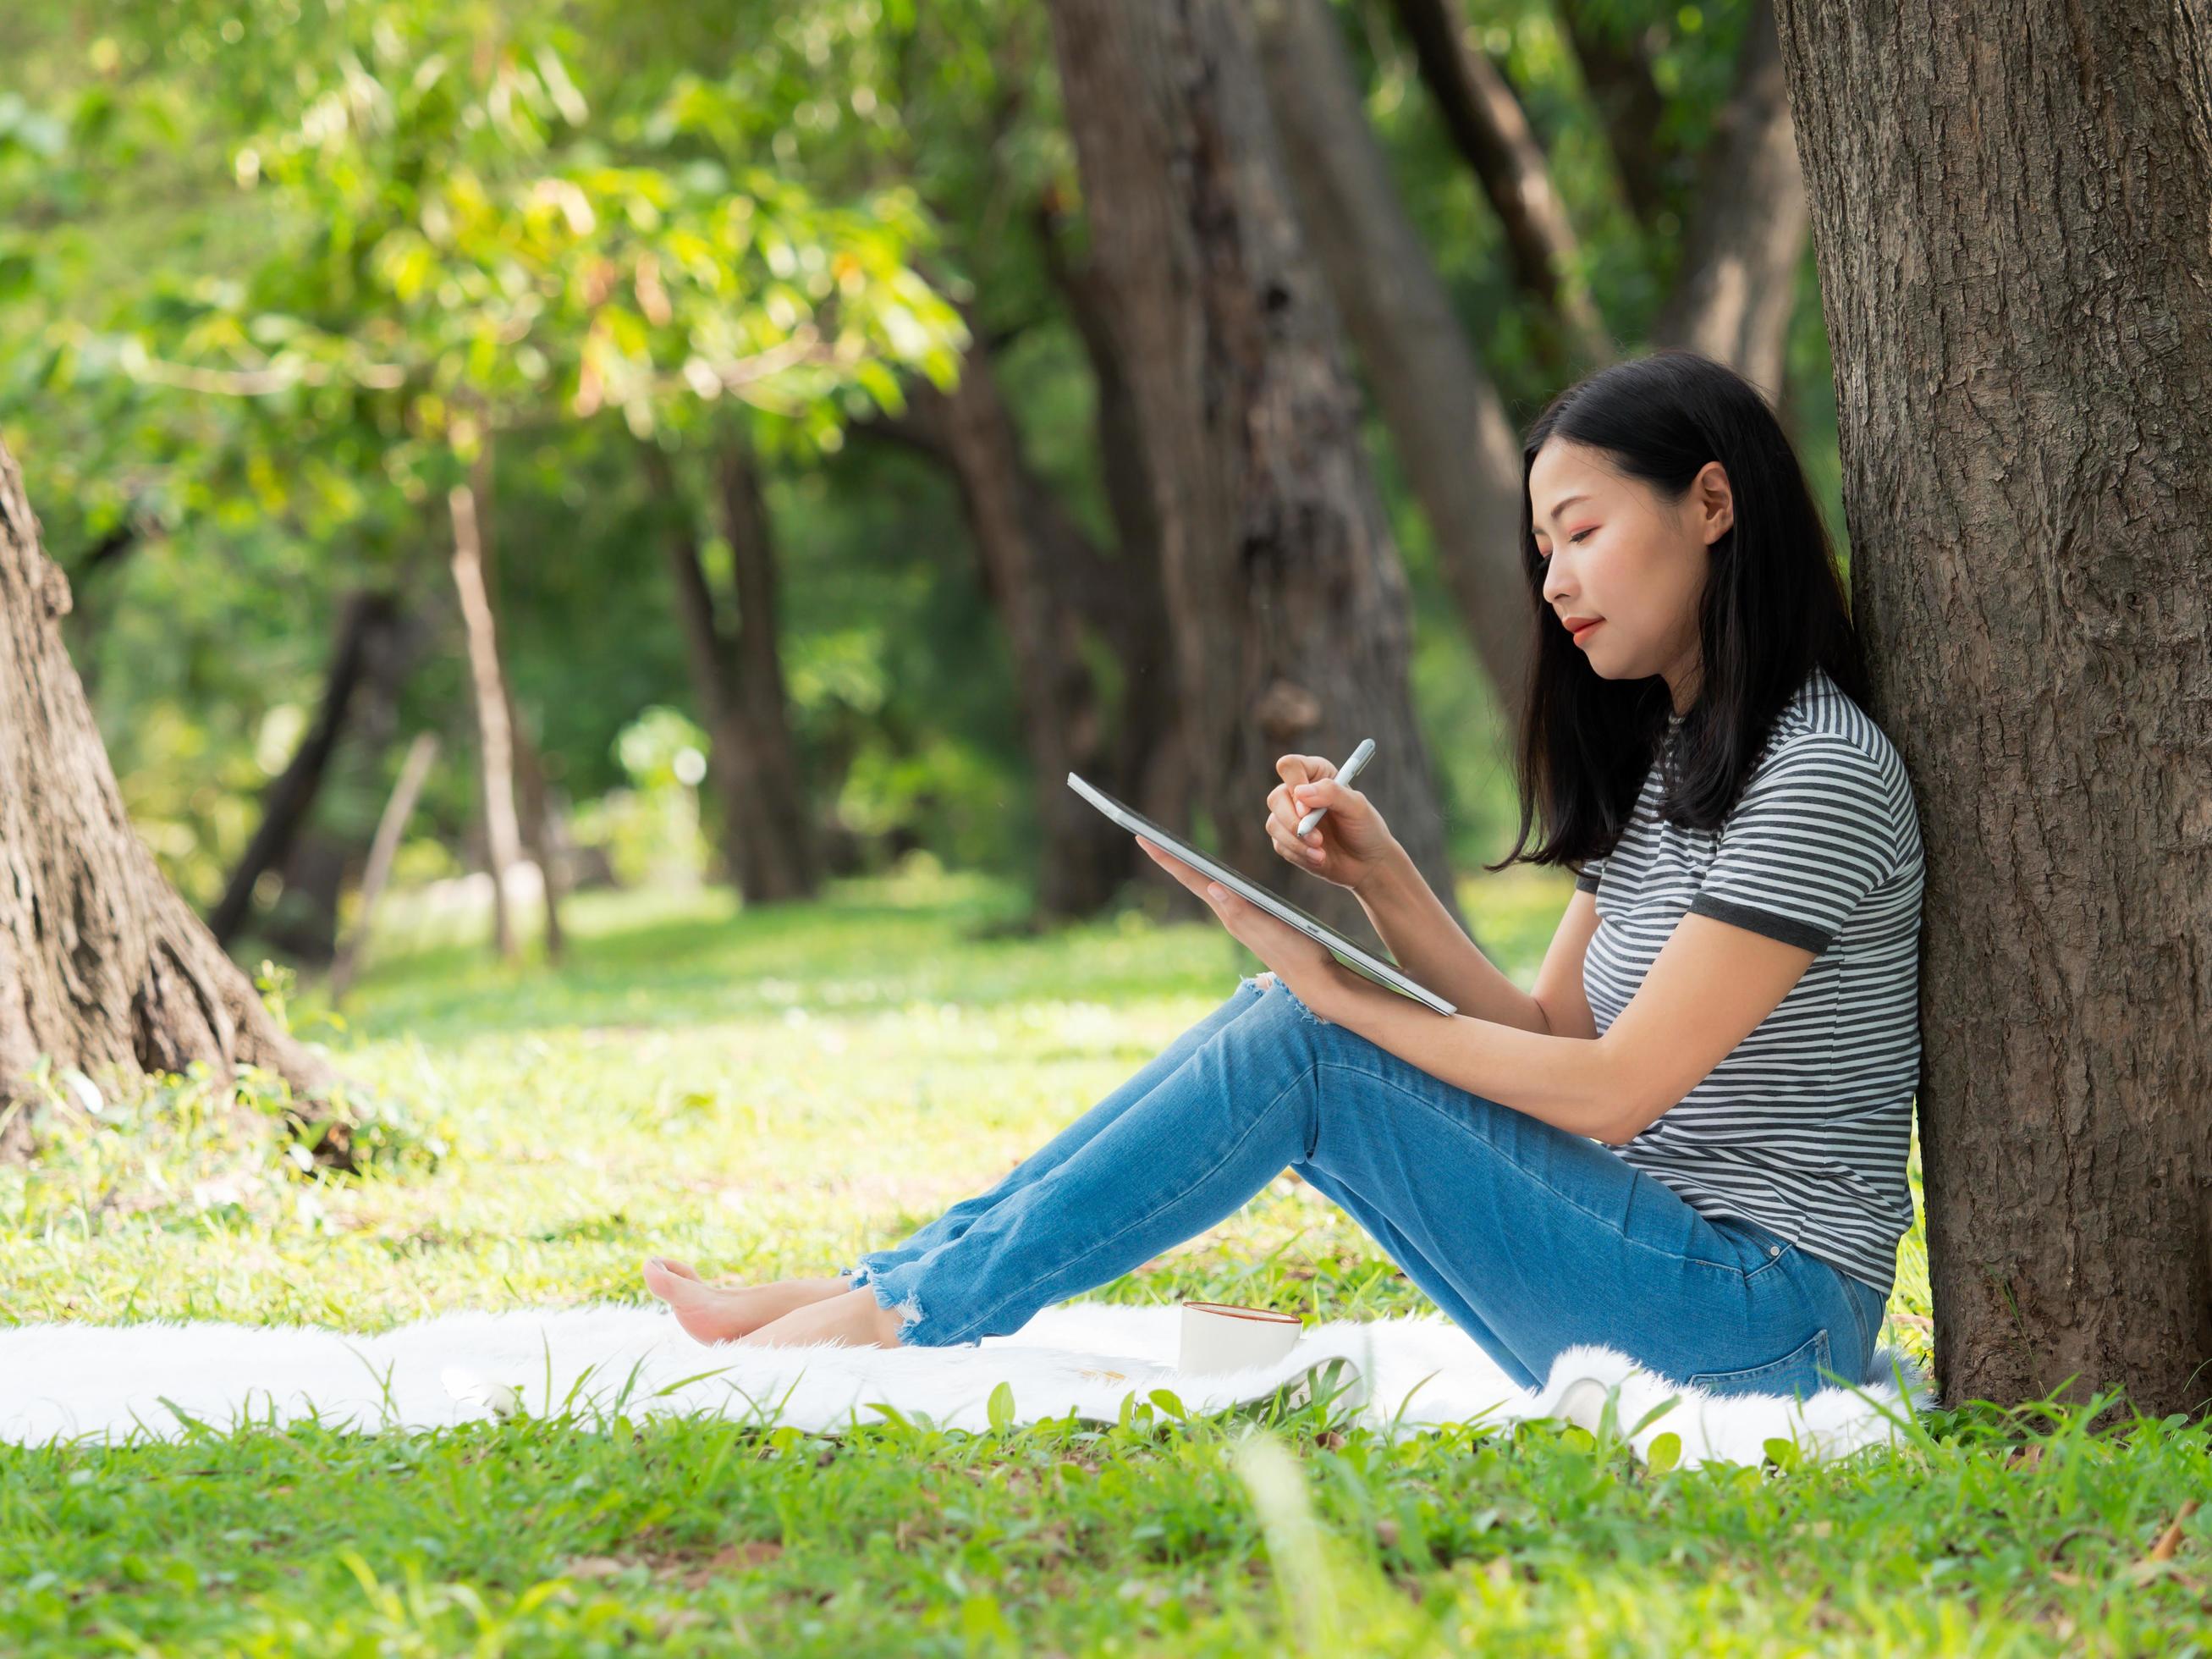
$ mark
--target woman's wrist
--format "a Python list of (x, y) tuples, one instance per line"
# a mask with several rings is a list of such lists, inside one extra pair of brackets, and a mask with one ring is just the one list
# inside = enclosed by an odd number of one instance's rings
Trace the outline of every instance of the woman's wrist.
[(1364, 880), (1353, 884), (1352, 890), (1364, 903), (1370, 904), (1379, 900), (1387, 900), (1394, 890), (1402, 890), (1404, 877), (1414, 872), (1410, 858), (1394, 839), (1387, 853), (1377, 860)]

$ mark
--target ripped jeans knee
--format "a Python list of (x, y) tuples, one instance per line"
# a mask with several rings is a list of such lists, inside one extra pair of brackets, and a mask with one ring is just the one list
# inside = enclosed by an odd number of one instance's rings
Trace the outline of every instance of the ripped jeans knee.
[(1249, 988), (1263, 994), (1272, 991), (1279, 992), (1304, 1019), (1315, 1026), (1333, 1027), (1334, 1024), (1314, 1012), (1279, 977), (1273, 970), (1266, 970), (1258, 975), (1242, 978), (1239, 988)]

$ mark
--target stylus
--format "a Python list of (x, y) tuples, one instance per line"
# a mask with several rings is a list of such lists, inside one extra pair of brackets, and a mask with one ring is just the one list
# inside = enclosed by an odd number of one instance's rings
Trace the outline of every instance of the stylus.
[[(1376, 746), (1373, 738), (1364, 738), (1338, 772), (1334, 781), (1347, 786), (1371, 757)], [(1313, 808), (1298, 821), (1296, 833), (1302, 838), (1317, 823), (1328, 809), (1325, 805)]]

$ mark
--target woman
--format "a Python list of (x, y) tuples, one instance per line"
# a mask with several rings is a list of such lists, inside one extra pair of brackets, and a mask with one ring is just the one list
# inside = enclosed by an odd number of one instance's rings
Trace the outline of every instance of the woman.
[[(1042, 1307), (1109, 1281), (1234, 1213), (1287, 1165), (1354, 1216), (1415, 1283), (1523, 1386), (1538, 1386), (1568, 1344), (1607, 1344), (1668, 1377), (1722, 1392), (1805, 1393), (1865, 1377), (1911, 1206), (1905, 1170), (1919, 1055), (1916, 980), (1923, 865), (1913, 799), (1899, 757), (1863, 711), (1863, 670), (1832, 550), (1796, 459), (1765, 401), (1735, 373), (1694, 354), (1668, 351), (1607, 368), (1555, 398), (1526, 438), (1521, 546), (1538, 629), (1520, 753), (1521, 837), (1503, 866), (1522, 856), (1537, 805), (1552, 830), (1526, 861), (1576, 867), (1576, 890), (1529, 994), (1490, 964), (1422, 881), (1366, 794), (1336, 782), (1325, 757), (1285, 755), (1267, 803), (1269, 835), (1285, 860), (1354, 892), (1400, 964), (1461, 1009), (1446, 1019), (1346, 969), (1307, 938), (1144, 842), (1268, 968), (989, 1190), (836, 1277), (719, 1291), (675, 1262), (648, 1263), (647, 1283), (702, 1340), (945, 1346), (1014, 1331)], [(1303, 840), (1294, 825), (1315, 805), (1330, 811)]]

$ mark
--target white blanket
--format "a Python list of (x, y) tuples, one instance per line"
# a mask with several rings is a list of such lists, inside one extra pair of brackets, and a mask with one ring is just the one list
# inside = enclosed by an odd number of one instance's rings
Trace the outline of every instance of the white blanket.
[[(1284, 1362), (1236, 1373), (1195, 1375), (1176, 1370), (1180, 1308), (1075, 1301), (1043, 1310), (1020, 1331), (966, 1348), (707, 1346), (687, 1337), (661, 1308), (617, 1304), (438, 1316), (367, 1337), (316, 1328), (216, 1323), (47, 1324), (0, 1329), (0, 1442), (40, 1444), (57, 1437), (179, 1437), (191, 1421), (216, 1429), (313, 1417), (337, 1425), (429, 1430), (492, 1415), (672, 1412), (753, 1419), (827, 1433), (896, 1413), (976, 1431), (990, 1427), (994, 1390), (1009, 1385), (1013, 1424), (1054, 1417), (1118, 1421), (1125, 1398), (1169, 1390), (1193, 1416), (1285, 1394), (1295, 1406), (1316, 1385), (1351, 1419), (1395, 1435), (1436, 1425), (1554, 1416), (1595, 1431), (1614, 1386), (1614, 1419), (1643, 1456), (1660, 1435), (1678, 1435), (1680, 1462), (1759, 1462), (1770, 1439), (1793, 1442), (1808, 1460), (1889, 1442), (1927, 1399), (1927, 1381), (1905, 1357), (1885, 1348), (1863, 1388), (1826, 1389), (1803, 1403), (1772, 1396), (1717, 1397), (1641, 1371), (1617, 1351), (1580, 1346), (1560, 1354), (1544, 1388), (1532, 1393), (1514, 1385), (1471, 1339), (1440, 1315), (1310, 1325)], [(1677, 1395), (1679, 1404), (1646, 1423), (1647, 1413)], [(1316, 1370), (1334, 1357), (1349, 1367)]]

